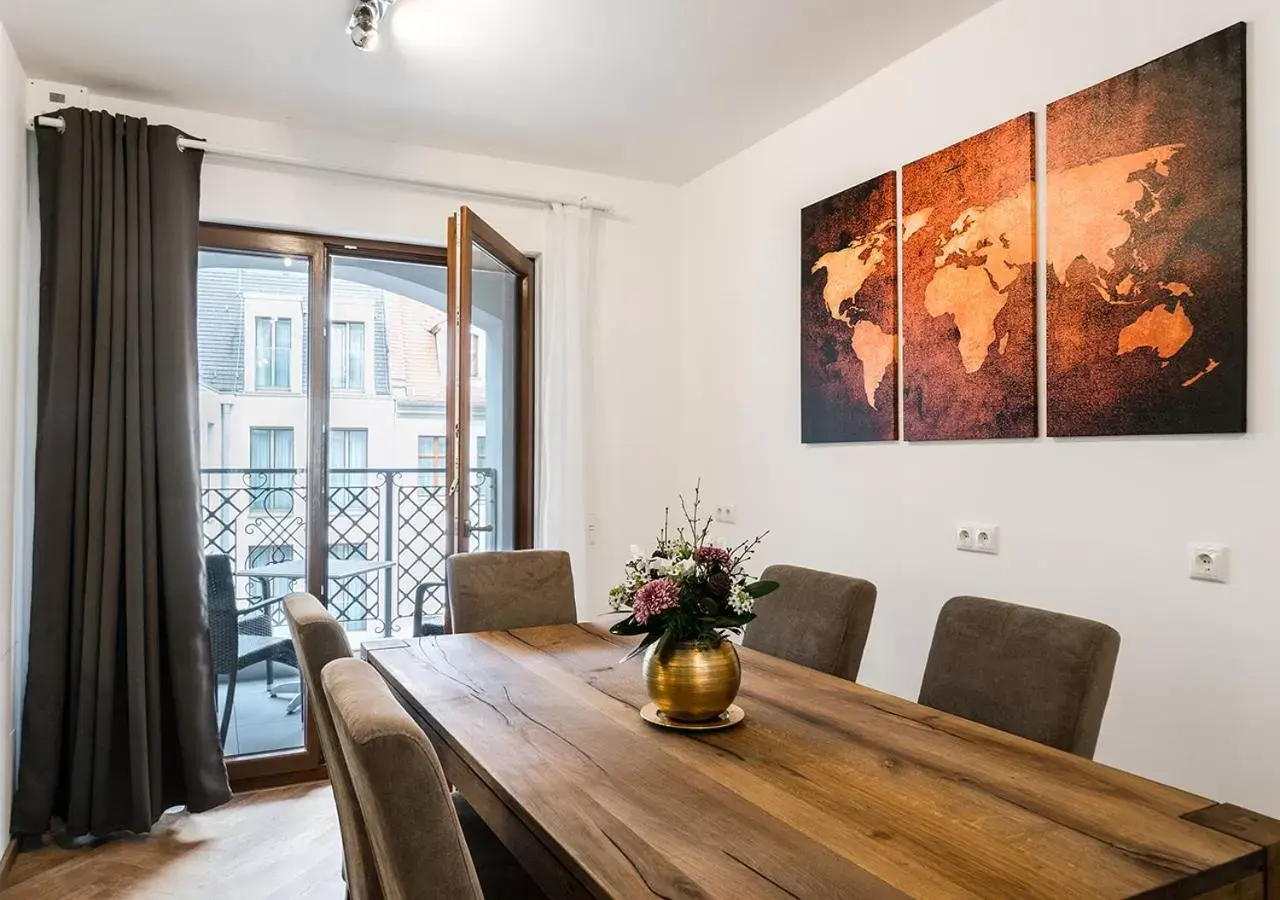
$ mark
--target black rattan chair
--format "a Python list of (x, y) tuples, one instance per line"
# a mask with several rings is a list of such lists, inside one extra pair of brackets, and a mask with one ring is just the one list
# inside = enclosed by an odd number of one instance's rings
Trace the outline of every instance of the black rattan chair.
[(220, 743), (224, 745), (228, 734), (238, 674), (240, 670), (260, 662), (267, 663), (269, 684), (271, 680), (271, 664), (278, 661), (297, 668), (296, 654), (290, 637), (272, 635), (271, 607), (282, 602), (282, 598), (265, 599), (245, 608), (237, 607), (232, 563), (229, 556), (216, 554), (206, 556), (206, 582), (209, 629), (215, 678), (225, 674), (229, 679), (220, 728)]
[(436, 621), (437, 617), (433, 616), (428, 619), (424, 614), (424, 608), (428, 595), (434, 590), (443, 590), (445, 586), (443, 582), (425, 582), (418, 585), (415, 591), (415, 598), (413, 628), (413, 637), (442, 635), (446, 633), (442, 616), (440, 621)]

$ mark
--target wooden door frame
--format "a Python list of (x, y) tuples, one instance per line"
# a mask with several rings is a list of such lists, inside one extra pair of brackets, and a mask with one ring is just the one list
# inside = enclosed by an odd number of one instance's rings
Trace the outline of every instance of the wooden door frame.
[[(327, 328), (330, 315), (329, 285), (334, 256), (398, 261), (446, 267), (449, 321), (458, 316), (458, 290), (464, 272), (469, 283), (469, 269), (450, 267), (451, 248), (205, 222), (199, 228), (199, 249), (298, 257), (308, 259), (308, 311), (307, 441), (305, 482), (307, 526), (307, 591), (323, 598), (327, 572), (327, 553), (311, 553), (311, 547), (324, 547), (328, 541), (327, 472), (329, 405)], [(522, 279), (518, 343), (521, 350), (517, 388), (517, 515), (515, 534), (517, 548), (532, 547), (534, 487), (533, 410), (533, 263), (464, 206), (459, 217), (476, 241), (509, 266), (508, 255), (519, 263), (515, 268)], [(315, 730), (307, 726), (307, 701), (303, 693), (304, 744), (302, 748), (226, 759), (233, 790), (241, 791), (328, 778)], [(470, 408), (470, 342), (451, 340), (446, 350), (446, 371), (468, 373), (448, 389), (446, 433), (451, 435), (459, 425), (457, 395), (464, 391)], [(446, 534), (446, 553), (456, 551), (453, 513)], [(452, 485), (458, 472), (449, 453), (446, 462), (446, 484)], [(469, 455), (464, 453), (462, 473), (468, 472)], [(457, 238), (451, 219), (450, 244)], [(471, 241), (465, 242), (469, 266)]]

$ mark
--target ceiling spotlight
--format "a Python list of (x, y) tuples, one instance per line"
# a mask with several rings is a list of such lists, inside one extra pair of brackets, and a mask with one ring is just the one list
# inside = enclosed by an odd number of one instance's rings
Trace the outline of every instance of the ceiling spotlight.
[(378, 42), (378, 28), (395, 0), (360, 0), (353, 12), (347, 28), (353, 43), (359, 50), (370, 51), (376, 49)]

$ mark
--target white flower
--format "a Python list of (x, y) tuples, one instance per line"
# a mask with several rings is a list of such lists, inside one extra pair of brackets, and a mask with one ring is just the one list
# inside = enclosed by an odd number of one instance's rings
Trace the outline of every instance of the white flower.
[(735, 587), (728, 599), (729, 605), (735, 613), (740, 614), (748, 613), (752, 611), (756, 599), (740, 587)]
[(687, 574), (696, 567), (696, 563), (694, 559), (690, 558), (686, 558), (675, 563), (672, 568), (676, 569), (681, 574)]

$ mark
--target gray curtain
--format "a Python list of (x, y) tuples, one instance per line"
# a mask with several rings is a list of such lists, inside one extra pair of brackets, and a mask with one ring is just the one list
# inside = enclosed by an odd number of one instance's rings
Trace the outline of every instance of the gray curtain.
[(196, 316), (199, 187), (202, 153), (177, 149), (177, 130), (122, 116), (64, 109), (65, 133), (38, 128), (42, 249), (33, 575), (28, 672), (12, 829), (15, 835), (42, 835), (57, 817), (70, 837), (147, 831), (165, 809), (179, 804), (198, 812), (228, 801), (230, 793), (215, 722), (215, 692), (205, 611), (199, 493)]

